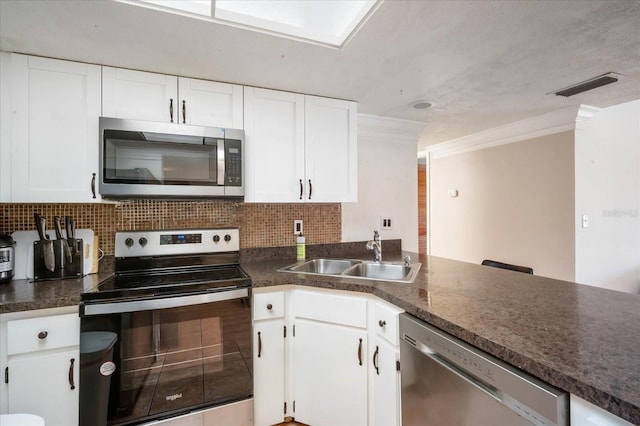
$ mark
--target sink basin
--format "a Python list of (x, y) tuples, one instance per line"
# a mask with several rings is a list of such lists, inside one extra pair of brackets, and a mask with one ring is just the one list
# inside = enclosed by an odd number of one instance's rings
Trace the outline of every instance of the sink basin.
[(403, 264), (381, 263), (364, 263), (364, 262), (356, 265), (344, 273), (344, 275), (364, 277), (372, 279), (391, 280), (401, 280), (406, 278), (412, 270), (411, 266), (407, 266)]
[(412, 263), (408, 265), (404, 263), (385, 262), (379, 263), (367, 261), (348, 259), (317, 258), (308, 260), (303, 263), (298, 263), (279, 269), (280, 272), (284, 272), (354, 278), (409, 283), (414, 281), (421, 266), (421, 263)]
[(346, 259), (312, 259), (303, 263), (292, 265), (283, 269), (288, 269), (288, 272), (297, 272), (319, 274), (324, 274), (333, 275), (340, 274), (358, 262)]

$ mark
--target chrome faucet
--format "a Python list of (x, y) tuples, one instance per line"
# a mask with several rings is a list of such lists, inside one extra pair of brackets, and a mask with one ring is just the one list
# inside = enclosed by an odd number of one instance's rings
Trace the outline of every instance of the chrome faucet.
[(381, 243), (378, 231), (374, 229), (374, 235), (373, 240), (367, 242), (366, 249), (373, 250), (374, 254), (374, 262), (378, 262), (378, 263), (382, 262), (382, 252)]

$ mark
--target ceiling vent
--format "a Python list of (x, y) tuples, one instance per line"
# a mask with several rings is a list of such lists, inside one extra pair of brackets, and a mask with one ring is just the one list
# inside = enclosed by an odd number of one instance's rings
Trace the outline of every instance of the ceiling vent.
[(591, 90), (600, 87), (617, 82), (621, 74), (611, 72), (606, 74), (601, 75), (594, 78), (577, 84), (551, 93), (553, 93), (558, 96), (568, 97)]

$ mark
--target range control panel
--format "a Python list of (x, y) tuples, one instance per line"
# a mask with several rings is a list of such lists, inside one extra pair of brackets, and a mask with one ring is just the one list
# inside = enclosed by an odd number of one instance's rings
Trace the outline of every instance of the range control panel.
[(115, 257), (130, 257), (209, 253), (234, 252), (239, 251), (239, 230), (235, 228), (217, 229), (179, 230), (120, 231), (115, 234)]

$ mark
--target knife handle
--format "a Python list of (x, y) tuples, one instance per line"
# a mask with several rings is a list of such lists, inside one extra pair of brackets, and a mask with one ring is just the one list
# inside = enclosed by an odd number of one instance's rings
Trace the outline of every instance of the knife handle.
[(65, 226), (68, 240), (69, 239), (74, 239), (75, 237), (75, 221), (69, 216), (65, 216)]
[(53, 219), (54, 223), (54, 227), (57, 239), (63, 239), (61, 225), (61, 218), (58, 216), (54, 216)]
[(38, 213), (34, 213), (34, 219), (37, 231), (39, 235), (39, 239), (42, 240), (47, 240), (48, 238), (45, 233), (46, 225), (46, 218)]

